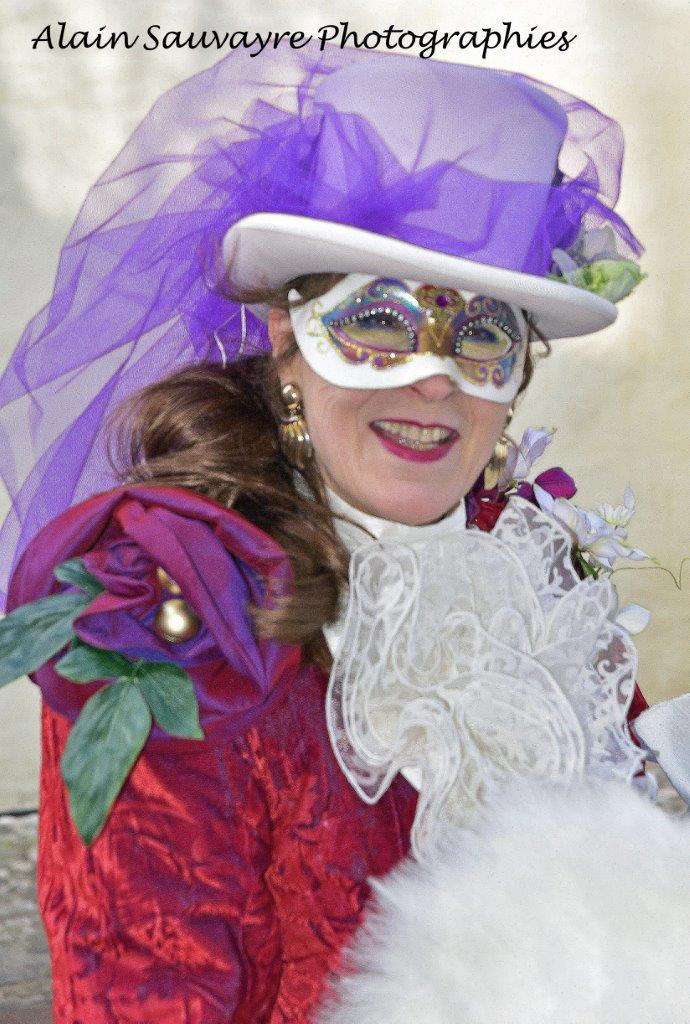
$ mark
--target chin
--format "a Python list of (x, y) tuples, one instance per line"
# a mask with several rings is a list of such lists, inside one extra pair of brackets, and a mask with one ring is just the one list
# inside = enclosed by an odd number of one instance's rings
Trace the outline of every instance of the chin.
[[(465, 492), (445, 495), (436, 488), (413, 482), (401, 486), (399, 481), (390, 484), (370, 507), (371, 513), (386, 520), (414, 525), (425, 525), (439, 520), (458, 505), (464, 497)], [(378, 490), (383, 491), (379, 482)]]

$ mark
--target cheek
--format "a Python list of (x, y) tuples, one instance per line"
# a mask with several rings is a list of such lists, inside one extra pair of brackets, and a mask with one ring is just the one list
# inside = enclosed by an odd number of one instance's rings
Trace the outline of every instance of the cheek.
[(509, 404), (491, 402), (471, 396), (466, 396), (465, 415), (469, 427), (465, 442), (463, 455), (469, 469), (476, 477), (492, 456), (496, 444), (504, 430), (509, 410)]
[(362, 433), (363, 414), (359, 411), (367, 392), (337, 388), (325, 382), (319, 381), (310, 388), (305, 396), (304, 411), (317, 460), (325, 469), (346, 464), (361, 451), (364, 439)]

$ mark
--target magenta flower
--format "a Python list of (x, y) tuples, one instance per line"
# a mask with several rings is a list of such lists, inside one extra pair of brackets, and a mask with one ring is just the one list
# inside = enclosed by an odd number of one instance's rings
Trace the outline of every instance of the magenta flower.
[[(562, 497), (568, 499), (575, 495), (577, 488), (573, 478), (560, 467), (552, 467), (536, 476), (534, 483), (554, 498)], [(517, 489), (517, 495), (538, 505), (533, 485), (523, 480)]]

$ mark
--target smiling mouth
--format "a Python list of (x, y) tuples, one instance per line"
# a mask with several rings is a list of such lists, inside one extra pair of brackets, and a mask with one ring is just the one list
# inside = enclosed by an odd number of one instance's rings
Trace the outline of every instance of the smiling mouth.
[(375, 420), (370, 425), (373, 430), (382, 437), (403, 447), (418, 451), (429, 451), (450, 445), (459, 435), (454, 429), (437, 425), (431, 425), (427, 426), (408, 421), (388, 420)]

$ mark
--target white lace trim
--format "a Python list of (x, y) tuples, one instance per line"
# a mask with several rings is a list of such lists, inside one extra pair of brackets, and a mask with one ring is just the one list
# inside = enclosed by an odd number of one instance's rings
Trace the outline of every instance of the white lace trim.
[(445, 821), (470, 825), (490, 794), (516, 774), (563, 780), (586, 774), (631, 780), (643, 757), (629, 736), (625, 715), (634, 690), (637, 656), (629, 635), (614, 622), (618, 607), (616, 590), (610, 580), (579, 579), (570, 559), (571, 539), (557, 521), (523, 499), (512, 497), (491, 534), (456, 525), (415, 542), (366, 539), (353, 549), (350, 566), (350, 588), (339, 647), (335, 655), (325, 706), (331, 745), (346, 776), (361, 798), (371, 804), (379, 800), (400, 770), (419, 780), (420, 795), (412, 835), (412, 852), (421, 859)]

